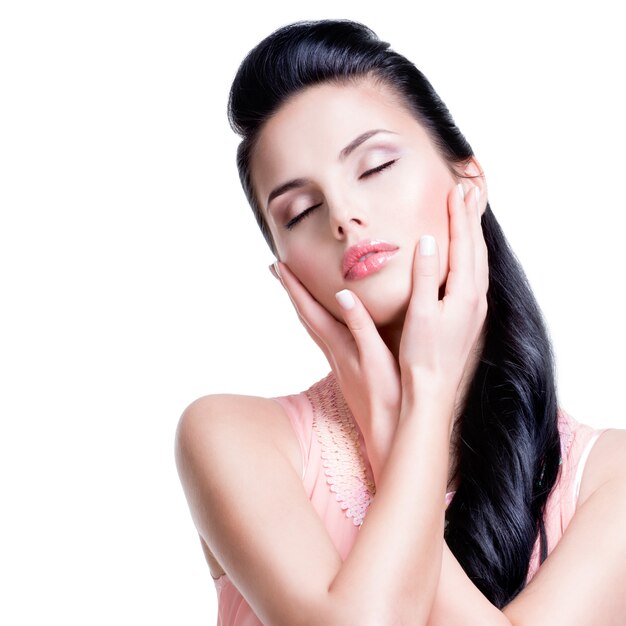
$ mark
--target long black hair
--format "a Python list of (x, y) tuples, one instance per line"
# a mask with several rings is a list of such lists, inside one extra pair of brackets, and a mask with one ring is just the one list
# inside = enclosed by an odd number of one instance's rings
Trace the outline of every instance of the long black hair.
[[(488, 252), (489, 268), (488, 309), (483, 350), (459, 419), (459, 445), (455, 475), (458, 479), (458, 489), (446, 512), (445, 541), (469, 577), (494, 605), (501, 609), (524, 588), (534, 542), (540, 537), (540, 563), (546, 559), (548, 549), (543, 518), (547, 498), (558, 477), (560, 454), (554, 357), (546, 326), (525, 274), (488, 204), (481, 221)], [(446, 107), (422, 72), (363, 24), (348, 20), (300, 21), (278, 28), (248, 53), (238, 69), (229, 94), (228, 116), (232, 129), (243, 138), (237, 150), (237, 166), (242, 186), (263, 234), (274, 255), (277, 248), (251, 185), (250, 158), (263, 125), (289, 97), (309, 86), (324, 82), (343, 84), (369, 78), (388, 85), (426, 130), (453, 173), (474, 154)]]

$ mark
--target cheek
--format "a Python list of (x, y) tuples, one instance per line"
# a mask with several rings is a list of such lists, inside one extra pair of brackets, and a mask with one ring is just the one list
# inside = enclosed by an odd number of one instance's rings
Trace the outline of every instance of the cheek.
[(427, 186), (417, 200), (413, 199), (412, 206), (418, 205), (420, 209), (411, 213), (409, 231), (415, 233), (416, 239), (414, 245), (418, 244), (419, 237), (423, 234), (431, 234), (436, 238), (440, 259), (440, 286), (444, 285), (449, 271), (449, 247), (450, 229), (448, 205), (448, 195), (450, 191), (450, 182), (446, 180), (435, 184)]
[(341, 284), (333, 284), (329, 279), (329, 272), (325, 272), (323, 268), (316, 264), (311, 262), (310, 256), (304, 257), (296, 256), (292, 254), (287, 256), (284, 261), (299, 280), (310, 295), (320, 304), (329, 311), (340, 321), (342, 321), (339, 305), (334, 295), (338, 291), (345, 287)]

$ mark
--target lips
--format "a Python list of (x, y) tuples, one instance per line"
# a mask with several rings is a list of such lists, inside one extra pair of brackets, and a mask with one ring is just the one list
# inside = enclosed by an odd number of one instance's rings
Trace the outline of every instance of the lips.
[(343, 262), (343, 272), (344, 278), (350, 278), (350, 273), (354, 266), (366, 260), (362, 257), (368, 258), (376, 253), (385, 252), (391, 252), (397, 250), (399, 247), (383, 240), (375, 239), (368, 239), (361, 241), (347, 249), (344, 255)]

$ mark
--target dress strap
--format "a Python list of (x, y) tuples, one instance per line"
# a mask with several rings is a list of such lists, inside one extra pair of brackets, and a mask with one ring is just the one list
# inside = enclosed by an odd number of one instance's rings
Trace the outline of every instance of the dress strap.
[(298, 440), (300, 449), (302, 466), (301, 478), (304, 482), (309, 463), (310, 455), (311, 425), (307, 413), (310, 409), (308, 407), (308, 402), (304, 393), (281, 396), (271, 397), (271, 399), (279, 403), (283, 408), (290, 422)]
[(593, 431), (581, 454), (577, 467), (575, 477), (575, 486), (573, 492), (574, 501), (573, 505), (575, 509), (578, 500), (579, 494), (584, 468), (592, 448), (601, 434), (609, 429), (597, 429)]

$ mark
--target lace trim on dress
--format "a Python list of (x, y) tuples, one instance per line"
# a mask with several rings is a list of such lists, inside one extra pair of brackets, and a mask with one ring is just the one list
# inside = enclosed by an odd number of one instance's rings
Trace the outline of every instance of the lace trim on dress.
[(557, 416), (558, 428), (560, 436), (561, 446), (561, 456), (559, 465), (562, 465), (564, 457), (567, 457), (573, 440), (573, 432), (569, 418), (569, 414), (559, 407), (557, 410)]
[(327, 376), (313, 385), (305, 392), (311, 403), (313, 411), (313, 426), (322, 451), (321, 455), (326, 481), (345, 514), (357, 526), (361, 526), (368, 508), (375, 493), (375, 484), (368, 474), (360, 446), (358, 425), (346, 402), (332, 370)]

